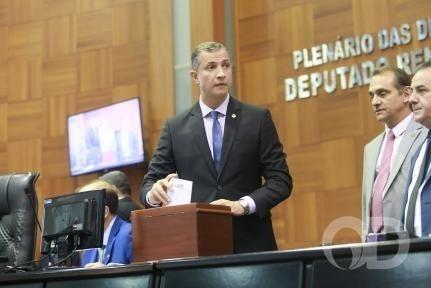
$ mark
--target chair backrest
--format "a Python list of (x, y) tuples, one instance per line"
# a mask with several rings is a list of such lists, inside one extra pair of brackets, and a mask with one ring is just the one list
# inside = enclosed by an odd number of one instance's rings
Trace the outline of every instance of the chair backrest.
[(0, 175), (0, 256), (5, 256), (9, 258), (9, 263), (13, 265), (21, 264), (25, 262), (33, 260), (35, 243), (35, 235), (36, 231), (35, 227), (37, 206), (37, 197), (35, 189), (35, 183), (40, 173), (27, 172), (29, 173), (17, 173), (6, 175)]

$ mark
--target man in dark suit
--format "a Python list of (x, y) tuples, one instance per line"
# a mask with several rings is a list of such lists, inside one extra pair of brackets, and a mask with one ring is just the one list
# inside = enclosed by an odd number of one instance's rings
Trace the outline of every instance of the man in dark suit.
[(193, 53), (191, 75), (200, 88), (200, 100), (191, 109), (176, 116), (166, 122), (157, 147), (141, 189), (141, 200), (148, 208), (166, 204), (168, 200), (167, 190), (169, 186), (169, 180), (175, 177), (193, 181), (192, 202), (208, 203), (229, 206), (235, 216), (233, 224), (234, 234), (234, 249), (236, 253), (275, 250), (277, 247), (272, 227), (270, 209), (288, 197), (292, 189), (292, 180), (288, 170), (282, 145), (279, 140), (270, 112), (266, 109), (245, 104), (231, 97), (227, 91), (232, 82), (232, 70), (228, 52), (222, 44), (214, 42), (200, 43)]
[(428, 128), (428, 135), (423, 143), (419, 148), (416, 154), (412, 159), (411, 170), (409, 176), (410, 181), (407, 189), (404, 224), (406, 230), (411, 237), (431, 237), (431, 173), (430, 166), (431, 152), (430, 148), (431, 144), (431, 134), (429, 129), (431, 129), (431, 61), (427, 61), (418, 67), (411, 84), (413, 91), (409, 99), (413, 112), (415, 121)]

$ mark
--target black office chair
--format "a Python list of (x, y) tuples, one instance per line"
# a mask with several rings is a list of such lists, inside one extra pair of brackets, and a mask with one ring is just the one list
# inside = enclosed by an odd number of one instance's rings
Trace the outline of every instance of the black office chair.
[(30, 173), (18, 173), (6, 175), (0, 175), (0, 257), (8, 257), (10, 265), (16, 265), (33, 260), (34, 255), (35, 239), (36, 228), (35, 230), (37, 203), (37, 196), (35, 190), (35, 183), (40, 173), (28, 172)]

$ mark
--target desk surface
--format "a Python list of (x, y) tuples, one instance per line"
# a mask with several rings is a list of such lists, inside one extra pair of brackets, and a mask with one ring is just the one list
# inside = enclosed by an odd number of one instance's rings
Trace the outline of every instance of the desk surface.
[[(127, 282), (139, 283), (140, 287), (202, 287), (201, 283), (208, 287), (235, 287), (236, 279), (243, 277), (241, 281), (250, 281), (247, 287), (262, 287), (269, 283), (273, 287), (375, 287), (374, 282), (395, 287), (428, 287), (431, 279), (431, 239), (413, 239), (407, 240), (330, 246), (280, 251), (194, 258), (170, 259), (152, 263), (148, 262), (118, 267), (110, 267), (95, 269), (74, 269), (38, 272), (29, 272), (0, 275), (0, 285), (7, 284), (18, 287), (22, 284), (38, 284), (34, 287), (96, 287), (102, 284), (108, 287), (120, 287), (126, 287)], [(352, 268), (352, 264), (358, 254), (361, 259), (384, 259), (392, 257), (398, 253), (405, 256), (404, 261), (395, 267), (384, 269), (374, 269), (366, 263)], [(231, 276), (232, 283), (219, 283), (220, 279), (227, 279)], [(333, 263), (327, 256), (333, 256)], [(369, 286), (362, 286), (365, 282)], [(252, 285), (259, 282), (258, 286)]]
[(431, 251), (431, 239), (409, 239), (403, 240), (368, 243), (360, 243), (337, 245), (279, 251), (251, 253), (193, 258), (169, 259), (155, 262), (156, 269), (170, 269), (203, 266), (248, 264), (253, 263), (278, 262), (283, 261), (297, 261), (325, 260), (329, 252), (336, 258), (352, 256), (352, 251), (356, 251), (360, 250), (362, 256), (374, 255), (377, 250), (378, 255), (392, 254), (397, 252), (401, 247), (409, 252)]
[(152, 274), (154, 267), (153, 263), (143, 263), (143, 264), (112, 267), (96, 268), (93, 269), (77, 268), (61, 270), (53, 270), (37, 272), (22, 272), (3, 274), (0, 277), (0, 284), (23, 282), (51, 281), (84, 278), (102, 278), (114, 275), (119, 276), (142, 274)]

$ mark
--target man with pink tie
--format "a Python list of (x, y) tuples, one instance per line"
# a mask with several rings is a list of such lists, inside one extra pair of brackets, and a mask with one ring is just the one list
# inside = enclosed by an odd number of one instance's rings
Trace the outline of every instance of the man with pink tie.
[(368, 233), (386, 233), (402, 231), (402, 217), (404, 209), (404, 194), (410, 168), (411, 158), (425, 139), (427, 131), (419, 124), (414, 121), (408, 101), (411, 94), (410, 77), (402, 69), (386, 67), (374, 73), (369, 88), (369, 93), (371, 104), (377, 120), (385, 124), (385, 130), (365, 146), (364, 151), (362, 197), (362, 234), (364, 241)]

